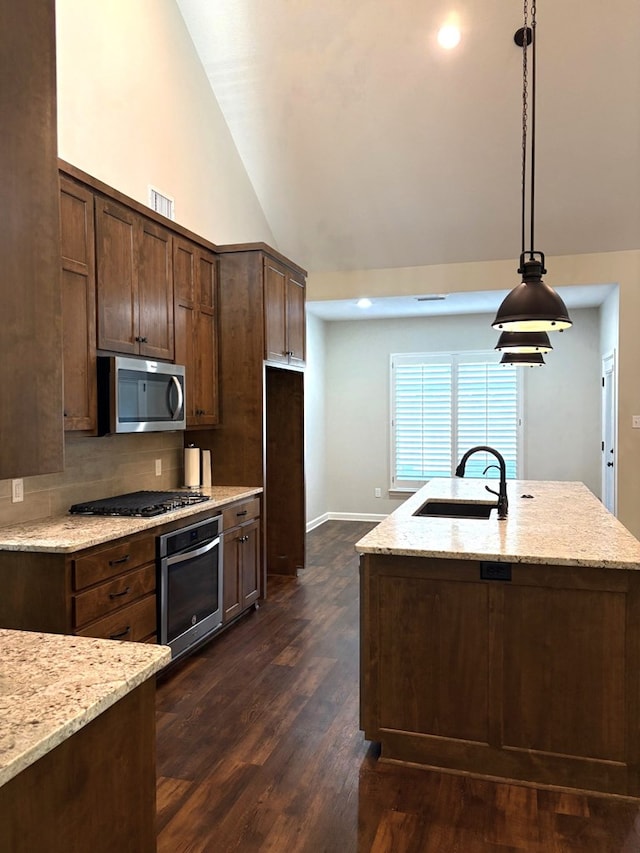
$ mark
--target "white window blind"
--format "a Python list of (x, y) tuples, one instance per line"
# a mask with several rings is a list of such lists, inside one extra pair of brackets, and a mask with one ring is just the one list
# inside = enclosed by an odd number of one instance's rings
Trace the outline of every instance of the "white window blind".
[[(507, 467), (507, 477), (517, 477), (521, 427), (520, 406), (520, 370), (498, 365), (495, 352), (481, 352), (425, 354), (396, 354), (391, 357), (392, 436), (392, 488), (417, 487), (430, 478), (454, 476), (457, 463), (465, 451), (476, 445), (491, 445), (504, 456)], [(482, 477), (485, 468), (497, 460), (490, 454), (473, 454), (467, 463), (465, 475), (469, 477)], [(485, 476), (497, 476), (498, 472), (492, 468)]]

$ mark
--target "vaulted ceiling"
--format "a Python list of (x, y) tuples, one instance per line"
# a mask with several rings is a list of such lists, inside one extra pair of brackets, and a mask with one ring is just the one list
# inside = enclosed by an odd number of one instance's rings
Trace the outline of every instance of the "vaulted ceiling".
[[(520, 250), (521, 113), (522, 53), (512, 40), (524, 17), (520, 0), (459, 0), (453, 8), (440, 0), (267, 0), (177, 0), (215, 94), (281, 251), (311, 271), (382, 268), (513, 258), (515, 263)], [(536, 247), (548, 255), (640, 249), (640, 2), (633, 0), (544, 0), (537, 4), (538, 25)], [(446, 52), (436, 44), (437, 29), (454, 12), (463, 34), (458, 48)]]

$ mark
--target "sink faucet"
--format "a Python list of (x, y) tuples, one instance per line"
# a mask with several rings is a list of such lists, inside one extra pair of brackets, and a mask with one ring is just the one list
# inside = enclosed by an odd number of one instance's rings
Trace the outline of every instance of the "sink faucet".
[[(500, 479), (499, 491), (496, 491), (485, 485), (486, 490), (498, 496), (498, 501), (497, 505), (498, 513), (498, 519), (502, 520), (506, 519), (508, 511), (508, 501), (506, 487), (506, 465), (503, 456), (496, 450), (488, 446), (476, 446), (465, 452), (458, 465), (455, 472), (457, 477), (464, 477), (466, 462), (471, 455), (477, 452), (487, 452), (493, 454), (499, 463)], [(493, 466), (486, 466), (485, 473), (488, 468)]]

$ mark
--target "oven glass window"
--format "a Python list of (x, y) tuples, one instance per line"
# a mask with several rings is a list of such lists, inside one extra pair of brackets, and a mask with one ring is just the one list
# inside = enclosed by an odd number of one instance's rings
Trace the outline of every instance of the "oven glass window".
[(220, 546), (216, 545), (214, 549), (202, 555), (181, 563), (168, 566), (167, 638), (167, 642), (171, 642), (201, 620), (218, 611), (220, 604), (218, 597), (218, 579), (217, 575), (219, 559), (218, 551)]

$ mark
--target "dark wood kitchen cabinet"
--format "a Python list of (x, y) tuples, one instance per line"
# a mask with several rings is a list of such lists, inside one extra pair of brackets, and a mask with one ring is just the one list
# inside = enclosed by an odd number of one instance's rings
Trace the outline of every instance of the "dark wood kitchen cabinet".
[[(305, 560), (304, 393), (303, 357), (297, 364), (267, 360), (267, 318), (275, 301), (280, 303), (279, 315), (282, 319), (282, 298), (286, 298), (286, 281), (304, 283), (306, 272), (263, 243), (218, 247), (219, 277), (220, 425), (214, 429), (195, 432), (188, 437), (198, 446), (212, 451), (214, 484), (257, 485), (264, 487), (262, 510), (265, 561), (269, 572), (295, 575)], [(295, 321), (304, 327), (304, 288), (299, 286), (293, 299), (301, 316)], [(275, 275), (276, 270), (288, 273)], [(278, 301), (272, 294), (279, 292)]]
[(3, 587), (3, 595), (0, 599), (0, 627), (21, 630), (31, 630), (101, 638), (154, 642), (156, 633), (156, 567), (155, 532), (145, 532), (80, 551), (68, 553), (22, 552), (0, 552), (0, 581)]
[(264, 289), (265, 361), (300, 366), (305, 363), (305, 277), (268, 257), (264, 257)]
[(173, 284), (172, 277), (172, 236), (168, 230), (133, 210), (112, 200), (95, 196), (98, 327), (98, 348), (107, 351), (144, 356), (154, 359), (174, 360)]
[(97, 426), (96, 397), (96, 297), (95, 272), (94, 197), (89, 189), (60, 175), (61, 262), (63, 338), (64, 416), (64, 431), (95, 431)]
[(173, 267), (175, 334), (175, 362), (186, 366), (187, 427), (210, 426), (218, 423), (218, 343), (217, 320), (217, 261), (214, 253), (190, 241), (175, 236), (173, 246)]
[(381, 743), (382, 758), (484, 776), (636, 797), (640, 796), (640, 741), (637, 724), (640, 693), (640, 578), (636, 571), (571, 565), (512, 563), (508, 580), (483, 580), (479, 561), (367, 553), (360, 557), (361, 597), (361, 726), (367, 739)]
[(255, 603), (264, 589), (261, 566), (260, 517), (260, 498), (253, 498), (232, 505), (223, 510), (223, 619), (224, 623), (231, 621)]
[(55, 17), (53, 0), (26, 0), (20, 3), (3, 3), (0, 18), (0, 76), (2, 80), (0, 119), (4, 130), (0, 135), (0, 178), (2, 185), (2, 227), (0, 231), (0, 314), (4, 320), (0, 341), (0, 362), (2, 366), (2, 402), (0, 406), (0, 480), (62, 471), (63, 467), (62, 337), (59, 244), (59, 212), (57, 167)]

